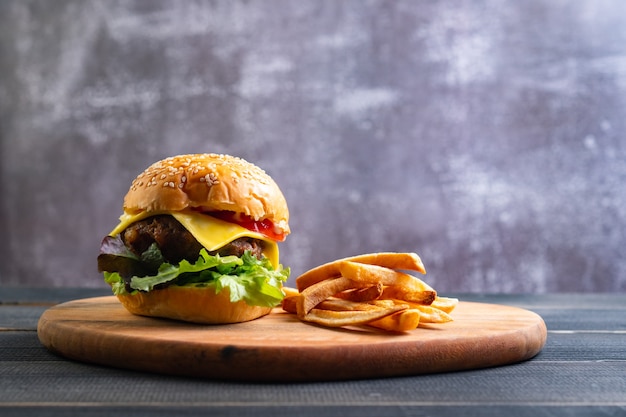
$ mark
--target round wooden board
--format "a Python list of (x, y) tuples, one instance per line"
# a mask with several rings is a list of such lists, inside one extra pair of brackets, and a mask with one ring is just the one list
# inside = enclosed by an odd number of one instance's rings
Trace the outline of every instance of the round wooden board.
[(295, 316), (276, 309), (269, 315), (253, 321), (230, 325), (200, 325), (132, 315), (126, 311), (114, 296), (77, 300), (57, 305), (44, 312), (39, 320), (38, 335), (42, 344), (51, 351), (70, 359), (110, 366), (159, 373), (228, 380), (251, 381), (324, 381), (410, 375), (481, 368), (515, 363), (535, 356), (544, 346), (547, 335), (546, 327), (541, 317), (530, 311), (514, 307), (461, 301), (452, 314), (455, 321), (437, 325), (425, 325), (411, 332), (395, 334), (364, 327), (331, 329), (301, 322)]

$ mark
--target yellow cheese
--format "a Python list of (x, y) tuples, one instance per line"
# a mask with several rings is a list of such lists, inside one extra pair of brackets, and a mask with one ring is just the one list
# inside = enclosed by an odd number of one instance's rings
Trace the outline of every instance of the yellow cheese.
[(248, 237), (258, 239), (265, 242), (263, 253), (270, 261), (275, 268), (279, 265), (279, 252), (276, 242), (259, 233), (251, 231), (239, 225), (221, 220), (211, 216), (196, 212), (190, 211), (183, 212), (141, 212), (137, 214), (133, 214), (125, 213), (120, 216), (120, 223), (111, 231), (110, 235), (114, 236), (120, 233), (133, 223), (155, 215), (164, 214), (170, 214), (177, 220), (209, 251), (213, 251), (222, 247), (236, 239), (243, 237)]

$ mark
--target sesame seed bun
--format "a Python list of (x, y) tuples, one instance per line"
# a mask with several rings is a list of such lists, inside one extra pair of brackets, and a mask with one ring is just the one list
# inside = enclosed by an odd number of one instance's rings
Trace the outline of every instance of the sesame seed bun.
[(216, 295), (214, 286), (210, 285), (206, 287), (185, 287), (173, 286), (149, 292), (137, 292), (133, 294), (121, 294), (116, 296), (125, 308), (132, 314), (154, 317), (158, 317), (203, 324), (225, 324), (249, 321), (271, 313), (272, 307), (254, 306), (249, 305), (244, 301), (230, 302), (228, 288), (225, 288)]
[(257, 221), (269, 219), (280, 232), (289, 234), (289, 213), (285, 198), (276, 183), (260, 168), (240, 158), (227, 155), (209, 154), (190, 154), (171, 157), (154, 163), (143, 172), (133, 181), (129, 190), (124, 199), (124, 210), (129, 213), (158, 211), (162, 212), (173, 211), (181, 211), (189, 208), (200, 209), (207, 212), (214, 211), (228, 211), (245, 214)]

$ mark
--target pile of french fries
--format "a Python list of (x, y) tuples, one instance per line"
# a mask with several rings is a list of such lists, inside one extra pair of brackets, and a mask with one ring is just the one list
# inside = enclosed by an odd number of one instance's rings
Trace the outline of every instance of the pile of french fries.
[(286, 294), (281, 307), (286, 311), (297, 315), (300, 320), (330, 327), (360, 326), (364, 325), (393, 332), (407, 332), (415, 329), (422, 323), (443, 323), (452, 321), (450, 314), (458, 303), (458, 299), (438, 296), (435, 290), (420, 279), (403, 271), (414, 271), (422, 274), (426, 273), (420, 257), (414, 253), (372, 253), (338, 260), (319, 266), (304, 273), (296, 279), (296, 288), (284, 288)]

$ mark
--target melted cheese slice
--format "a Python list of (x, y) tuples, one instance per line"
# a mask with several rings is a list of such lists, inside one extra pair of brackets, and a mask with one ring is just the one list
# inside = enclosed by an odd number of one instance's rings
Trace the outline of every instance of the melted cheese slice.
[(264, 241), (263, 253), (270, 261), (276, 269), (279, 264), (279, 255), (278, 246), (276, 242), (259, 233), (251, 231), (239, 225), (218, 219), (211, 216), (191, 211), (183, 212), (141, 212), (137, 214), (133, 214), (125, 213), (120, 216), (120, 223), (110, 232), (109, 236), (114, 236), (120, 233), (133, 223), (155, 215), (164, 214), (168, 214), (173, 216), (177, 220), (209, 251), (214, 251), (239, 238), (248, 237)]

